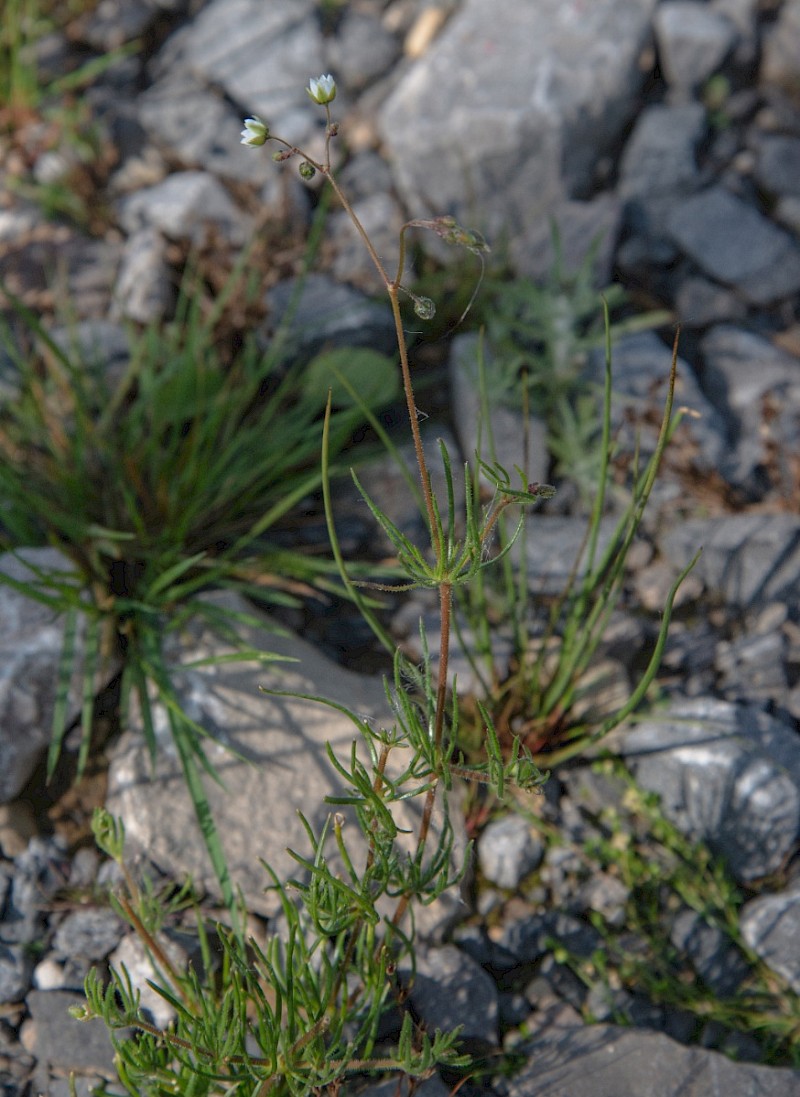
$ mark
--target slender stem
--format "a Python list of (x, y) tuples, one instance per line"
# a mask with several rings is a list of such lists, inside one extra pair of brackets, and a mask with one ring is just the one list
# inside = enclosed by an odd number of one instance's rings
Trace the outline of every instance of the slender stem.
[(441, 540), (436, 519), (430, 476), (425, 457), (419, 426), (419, 418), (415, 400), (398, 296), (398, 286), (393, 283), (387, 287), (395, 323), (404, 390), (415, 452), (434, 554), (437, 560), (441, 557)]
[(442, 582), (439, 588), (440, 610), (440, 644), (438, 678), (434, 734), (434, 741), (437, 751), (442, 747), (447, 691), (447, 684), (450, 644), (450, 638), (452, 614), (452, 585), (447, 582)]
[(341, 203), (359, 234), (378, 272), (385, 284), (392, 310), (400, 359), (402, 378), (413, 441), (434, 553), (438, 560), (441, 552), (441, 545), (436, 522), (430, 478), (419, 428), (419, 418), (414, 395), (406, 342), (399, 302), (399, 283), (402, 272), (402, 265), (395, 280), (391, 280), (366, 231), (354, 211), (351, 204), (327, 165), (323, 170)]
[(319, 169), (325, 175), (361, 238), (369, 254), (371, 259), (391, 295), (391, 287), (397, 285), (390, 278), (367, 233), (352, 207), (349, 201), (332, 172), (329, 164)]

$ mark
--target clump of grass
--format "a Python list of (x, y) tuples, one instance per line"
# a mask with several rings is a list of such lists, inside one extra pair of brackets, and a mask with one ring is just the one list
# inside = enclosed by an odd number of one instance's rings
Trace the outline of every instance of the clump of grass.
[[(79, 614), (87, 620), (82, 765), (89, 751), (94, 676), (123, 659), (123, 716), (132, 692), (138, 699), (149, 749), (156, 754), (152, 697), (164, 701), (199, 818), (208, 819), (198, 772), (208, 766), (202, 747), (203, 729), (194, 725), (175, 702), (163, 653), (164, 637), (193, 614), (202, 614), (234, 641), (242, 656), (267, 658), (267, 654), (242, 651), (233, 621), (225, 619), (201, 597), (208, 588), (231, 587), (264, 603), (296, 603), (298, 596), (337, 585), (331, 562), (282, 546), (275, 534), (302, 500), (320, 490), (317, 432), (325, 398), (311, 378), (325, 374), (325, 357), (319, 357), (311, 374), (280, 338), (264, 353), (251, 337), (231, 356), (224, 356), (214, 334), (226, 295), (205, 315), (187, 277), (174, 323), (131, 337), (130, 358), (120, 375), (111, 374), (103, 363), (86, 359), (78, 344), (56, 342), (30, 310), (12, 298), (23, 331), (6, 329), (6, 347), (16, 367), (18, 391), (0, 406), (0, 546), (7, 550), (48, 544), (58, 546), (75, 566), (72, 575), (50, 576), (34, 573), (19, 588), (69, 616), (61, 679), (72, 678), (74, 624)], [(354, 404), (343, 402), (330, 417), (331, 452), (339, 453), (362, 418)], [(56, 707), (48, 772), (55, 770), (68, 718), (64, 696)], [(214, 831), (206, 832), (228, 904), (234, 900)], [(386, 395), (392, 392), (390, 361), (375, 353), (369, 365), (373, 377), (387, 376)], [(234, 278), (225, 293), (235, 292)]]
[[(612, 478), (613, 442), (611, 436), (612, 359), (611, 328), (606, 304), (606, 370), (600, 430), (598, 479), (584, 538), (563, 590), (548, 602), (535, 596), (529, 587), (525, 530), (520, 530), (520, 549), (516, 569), (506, 557), (501, 571), (489, 577), (481, 575), (463, 594), (459, 603), (462, 618), (470, 627), (462, 647), (482, 688), (482, 706), (475, 709), (479, 728), (484, 708), (491, 713), (502, 739), (520, 738), (542, 765), (557, 765), (595, 745), (636, 709), (655, 680), (666, 639), (676, 592), (698, 557), (681, 570), (667, 595), (658, 634), (638, 682), (627, 697), (596, 723), (579, 716), (579, 702), (598, 685), (588, 677), (623, 589), (627, 556), (641, 525), (665, 449), (681, 417), (672, 413), (677, 364), (677, 336), (675, 341), (667, 399), (654, 452), (643, 467), (634, 466), (627, 503), (605, 532), (606, 505)], [(512, 649), (508, 669), (498, 666), (490, 622), (495, 619), (510, 627)], [(510, 532), (503, 520), (499, 523), (501, 543), (510, 544)], [(486, 417), (489, 449), (493, 451), (490, 418)], [(481, 374), (484, 391), (490, 382)]]

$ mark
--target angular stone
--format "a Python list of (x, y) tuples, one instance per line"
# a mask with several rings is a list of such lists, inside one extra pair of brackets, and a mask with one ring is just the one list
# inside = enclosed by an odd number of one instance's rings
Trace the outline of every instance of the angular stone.
[(359, 92), (377, 78), (386, 74), (399, 57), (401, 49), (399, 41), (385, 26), (378, 14), (367, 9), (355, 10), (347, 6), (336, 29), (336, 33), (327, 44), (329, 65), (339, 82), (350, 91)]
[(425, 1023), (430, 1032), (437, 1028), (444, 1032), (452, 1031), (457, 1026), (462, 1026), (461, 1039), (492, 1045), (497, 1043), (498, 997), (495, 984), (491, 977), (463, 951), (452, 945), (421, 951), (416, 958), (416, 974), (411, 988), (410, 999), (415, 1012)]
[(414, 216), (451, 213), (467, 225), (474, 221), (491, 242), (507, 234), (517, 257), (528, 250), (531, 233), (540, 234), (542, 221), (565, 198), (585, 198), (598, 157), (611, 147), (627, 121), (642, 76), (636, 61), (647, 39), (654, 0), (594, 0), (588, 6), (562, 0), (537, 0), (537, 4), (521, 5), (515, 0), (465, 0), (425, 55), (410, 68), (381, 111), (379, 121), (402, 198)]
[(581, 957), (589, 957), (602, 941), (599, 933), (591, 926), (572, 915), (549, 909), (543, 913), (509, 923), (504, 928), (499, 942), (518, 958), (522, 965), (532, 964), (550, 952), (550, 940), (555, 940), (571, 953)]
[(33, 959), (30, 948), (17, 944), (6, 944), (0, 941), (0, 1003), (10, 1003), (19, 1002), (23, 1000), (31, 984), (31, 977), (33, 966)]
[(543, 856), (544, 847), (525, 819), (521, 815), (511, 814), (491, 822), (481, 834), (478, 846), (478, 862), (482, 873), (489, 882), (506, 889), (516, 888), (524, 877), (536, 868)]
[(740, 927), (744, 940), (770, 968), (786, 979), (795, 993), (800, 993), (800, 959), (797, 948), (798, 935), (800, 935), (800, 889), (796, 886), (783, 893), (761, 896), (745, 904), (740, 915)]
[(158, 184), (143, 189), (122, 199), (119, 204), (119, 220), (128, 233), (133, 233), (146, 228), (155, 228), (171, 239), (188, 239), (198, 247), (208, 240), (211, 227), (221, 233), (231, 245), (242, 245), (248, 237), (248, 219), (236, 207), (223, 186), (214, 176), (202, 171), (186, 171), (172, 174)]
[(554, 1010), (545, 1020), (532, 1041), (524, 1046), (529, 1065), (507, 1082), (508, 1097), (530, 1097), (534, 1093), (551, 1097), (668, 1097), (707, 1097), (711, 1094), (724, 1094), (728, 1097), (800, 1097), (800, 1071), (734, 1062), (720, 1054), (697, 1047), (686, 1047), (661, 1034), (606, 1025), (577, 1025), (559, 1022)]
[(142, 324), (151, 324), (165, 318), (174, 306), (175, 290), (166, 256), (166, 241), (160, 231), (154, 228), (143, 228), (131, 234), (126, 242), (115, 287), (111, 314), (115, 319), (124, 318)]
[[(272, 917), (281, 908), (261, 861), (267, 861), (283, 881), (303, 873), (287, 849), (309, 856), (309, 839), (297, 812), (302, 812), (318, 835), (333, 809), (346, 814), (344, 833), (356, 862), (363, 848), (348, 807), (325, 804), (325, 796), (343, 793), (343, 784), (327, 758), (326, 743), (346, 762), (354, 742), (362, 742), (356, 727), (343, 713), (326, 705), (292, 697), (263, 695), (260, 687), (324, 697), (345, 706), (367, 720), (385, 724), (389, 708), (382, 682), (335, 665), (298, 638), (272, 631), (266, 618), (260, 627), (239, 620), (235, 626), (242, 642), (259, 651), (276, 653), (288, 662), (263, 665), (256, 661), (191, 664), (232, 653), (232, 645), (216, 636), (207, 624), (195, 619), (175, 641), (168, 655), (176, 695), (188, 715), (207, 730), (206, 753), (225, 785), (204, 779), (210, 809), (220, 835), (234, 887), (241, 888), (250, 910)], [(108, 810), (123, 818), (130, 845), (175, 879), (191, 875), (198, 885), (218, 895), (218, 887), (199, 829), (162, 707), (155, 706), (155, 724), (159, 748), (154, 774), (142, 735), (128, 734), (117, 749), (109, 773)], [(460, 901), (446, 892), (434, 906), (420, 909), (416, 926), (432, 934)], [(238, 596), (222, 593), (208, 597), (217, 610), (259, 619), (256, 611)], [(399, 825), (416, 833), (422, 798), (397, 804)], [(463, 855), (462, 826), (452, 817), (457, 836), (456, 859)]]
[(656, 10), (654, 24), (662, 71), (669, 85), (674, 88), (689, 92), (702, 84), (714, 74), (736, 43), (738, 36), (735, 25), (723, 14), (696, 0), (665, 0)]
[(287, 338), (291, 349), (309, 360), (323, 348), (367, 346), (387, 354), (397, 353), (396, 334), (388, 303), (373, 301), (354, 288), (336, 283), (325, 275), (311, 274), (303, 279), (298, 294), (298, 279), (291, 279), (281, 282), (268, 292), (265, 299), (269, 310), (268, 322), (259, 334), (264, 344), (288, 320)]
[(177, 8), (179, 0), (100, 0), (96, 7), (79, 24), (80, 38), (101, 54), (110, 53), (126, 43), (145, 35), (160, 14), (167, 10)]
[[(163, 978), (142, 940), (133, 933), (127, 933), (108, 958), (110, 967), (117, 971), (124, 969), (128, 972), (133, 987), (139, 994), (142, 1008), (150, 1014), (151, 1022), (160, 1028), (166, 1028), (176, 1019), (176, 1012), (173, 1006), (147, 984), (149, 980), (158, 984)], [(158, 933), (156, 940), (176, 971), (185, 971), (189, 965), (188, 954), (180, 944), (163, 933)]]
[[(4, 575), (14, 582), (35, 582), (38, 570), (55, 577), (76, 572), (73, 563), (56, 549), (43, 549), (25, 549), (0, 557), (0, 680), (0, 803), (12, 800), (23, 788), (50, 741), (60, 662), (65, 635), (66, 617), (3, 582)], [(75, 664), (71, 680), (68, 706), (69, 718), (80, 710), (82, 691), (82, 650), (83, 620), (79, 617)]]
[(800, 758), (796, 750), (796, 735), (790, 728), (756, 709), (717, 701), (698, 700), (673, 703), (666, 713), (643, 720), (621, 738), (620, 750), (642, 786), (660, 795), (662, 812), (683, 831), (725, 857), (733, 876), (740, 881), (755, 880), (779, 869), (800, 834)]
[[(385, 294), (385, 281), (379, 273), (346, 211), (340, 210), (329, 215), (327, 227), (335, 255), (332, 267), (333, 273), (339, 282), (352, 283), (364, 291), (379, 296)], [(353, 211), (358, 218), (383, 262), (390, 277), (394, 277), (398, 254), (398, 242), (404, 219), (396, 201), (389, 193), (376, 193), (353, 203)], [(410, 282), (414, 276), (406, 267), (405, 279)]]
[[(672, 349), (653, 332), (641, 332), (622, 337), (613, 345), (611, 366), (612, 386), (612, 429), (616, 434), (617, 448), (630, 453), (636, 446), (641, 454), (648, 456), (654, 452), (657, 438), (657, 426), (650, 424), (660, 424), (672, 361)], [(718, 468), (727, 444), (725, 428), (720, 416), (704, 395), (691, 365), (679, 356), (673, 409), (686, 406), (692, 414), (684, 417), (675, 438), (687, 440), (696, 452), (694, 460), (698, 469), (705, 471)], [(595, 351), (590, 357), (585, 373), (587, 382), (600, 386), (604, 383), (605, 352)], [(656, 413), (647, 422), (647, 410)], [(634, 431), (629, 425), (631, 419), (638, 425)]]
[(717, 995), (724, 998), (733, 995), (749, 973), (750, 967), (742, 953), (735, 948), (730, 938), (717, 926), (704, 920), (700, 914), (687, 908), (680, 912), (674, 920), (670, 935), (672, 944), (688, 956), (696, 972), (707, 986)]
[(664, 193), (676, 198), (694, 188), (699, 177), (695, 155), (706, 130), (706, 116), (704, 107), (698, 103), (689, 103), (676, 106), (659, 104), (647, 107), (640, 113), (620, 159), (619, 191), (624, 199), (641, 198)]
[(67, 992), (34, 990), (27, 995), (26, 1004), (33, 1021), (33, 1050), (40, 1061), (64, 1072), (74, 1070), (83, 1074), (93, 1073), (102, 1078), (116, 1080), (117, 1076), (113, 1061), (114, 1051), (109, 1033), (101, 1021), (95, 1020), (81, 1024), (69, 1015), (68, 1010), (71, 1005), (85, 1005), (83, 997)]
[[(528, 437), (528, 464), (525, 471), (529, 481), (547, 482), (550, 460), (547, 448), (547, 428), (541, 418), (529, 414), (527, 425), (519, 409), (519, 399), (516, 394), (501, 391), (495, 359), (485, 341), (472, 334), (457, 335), (452, 343), (448, 369), (453, 402), (454, 418), (462, 453), (471, 457), (477, 452), (490, 464), (495, 460), (509, 473), (513, 487), (520, 488), (520, 481), (514, 466), (523, 467), (526, 430)], [(483, 357), (483, 362), (489, 423), (483, 422), (483, 410), (479, 376), (479, 352)]]
[(784, 0), (780, 7), (777, 20), (771, 25), (767, 27), (762, 51), (761, 80), (766, 83), (776, 85), (792, 95), (796, 101), (800, 101), (800, 0)]
[(774, 485), (779, 492), (790, 482), (791, 472), (781, 464), (800, 447), (800, 364), (796, 358), (758, 335), (730, 325), (718, 325), (711, 329), (700, 342), (700, 349), (703, 362), (701, 375), (704, 391), (726, 420), (729, 442), (720, 462), (719, 469), (728, 480), (754, 498), (763, 497), (767, 478), (782, 477), (784, 482)]
[(265, 149), (251, 149), (240, 144), (243, 119), (219, 94), (213, 92), (200, 80), (183, 69), (178, 68), (150, 86), (136, 101), (137, 114), (143, 126), (150, 136), (188, 167), (200, 169), (222, 177), (263, 185), (279, 170)]
[(780, 196), (800, 196), (800, 138), (782, 135), (768, 135), (759, 144), (756, 168), (756, 177), (759, 184), (769, 194)]
[(717, 185), (689, 198), (674, 209), (668, 220), (668, 232), (677, 245), (705, 273), (724, 284), (733, 286), (751, 305), (766, 305), (789, 296), (800, 289), (800, 248), (791, 238), (763, 216), (752, 206), (731, 194), (725, 187)]
[(322, 37), (313, 0), (271, 0), (267, 5), (260, 0), (212, 0), (194, 19), (179, 44), (179, 60), (196, 76), (208, 83), (217, 85), (248, 114), (259, 114), (282, 138), (301, 144), (317, 126), (321, 112), (311, 104), (305, 90), (311, 75), (325, 71)]
[(662, 553), (673, 562), (677, 572), (702, 545), (703, 551), (692, 573), (703, 580), (708, 588), (722, 595), (731, 608), (742, 608), (774, 601), (786, 601), (789, 606), (796, 607), (800, 598), (800, 519), (788, 514), (764, 514), (754, 512), (709, 519), (687, 519), (665, 531), (661, 539)]
[[(534, 513), (526, 518), (527, 531), (525, 544), (527, 564), (528, 587), (534, 594), (557, 595), (565, 591), (580, 553), (580, 564), (574, 572), (578, 581), (584, 574), (588, 563), (585, 549), (586, 521), (583, 517), (562, 517)], [(618, 521), (610, 514), (601, 519), (595, 563), (600, 559), (612, 540)]]
[(119, 917), (113, 910), (104, 908), (88, 908), (71, 911), (59, 925), (54, 936), (52, 944), (53, 950), (63, 958), (79, 955), (93, 961), (104, 960), (116, 946), (125, 931), (124, 925)]

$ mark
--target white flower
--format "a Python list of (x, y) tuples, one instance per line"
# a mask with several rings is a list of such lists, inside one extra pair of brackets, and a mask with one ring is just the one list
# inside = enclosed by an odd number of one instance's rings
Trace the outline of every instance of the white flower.
[(328, 75), (322, 75), (317, 79), (312, 78), (309, 85), (306, 90), (308, 94), (314, 102), (320, 105), (324, 105), (331, 102), (335, 99), (337, 91), (335, 81), (329, 73)]
[(241, 143), (252, 148), (263, 146), (269, 137), (269, 128), (261, 119), (257, 117), (247, 118), (244, 122), (245, 128), (241, 134)]

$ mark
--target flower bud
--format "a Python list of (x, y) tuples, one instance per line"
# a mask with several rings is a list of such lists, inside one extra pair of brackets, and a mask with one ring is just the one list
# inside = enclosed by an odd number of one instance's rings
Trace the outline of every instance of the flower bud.
[(312, 78), (309, 85), (306, 90), (311, 99), (316, 103), (320, 105), (325, 105), (332, 102), (335, 99), (337, 91), (335, 81), (329, 73), (328, 75), (322, 75), (318, 78)]
[(302, 161), (299, 166), (299, 175), (305, 180), (310, 180), (315, 176), (316, 170), (314, 166), (307, 161)]
[(269, 138), (270, 135), (268, 126), (257, 116), (245, 119), (244, 124), (245, 128), (241, 133), (241, 143), (246, 146), (253, 148), (263, 146)]

